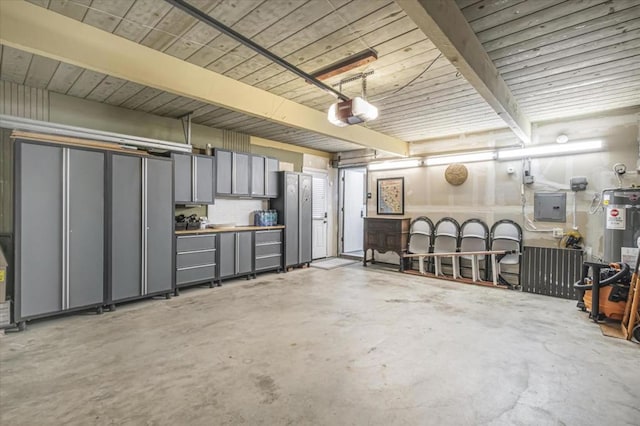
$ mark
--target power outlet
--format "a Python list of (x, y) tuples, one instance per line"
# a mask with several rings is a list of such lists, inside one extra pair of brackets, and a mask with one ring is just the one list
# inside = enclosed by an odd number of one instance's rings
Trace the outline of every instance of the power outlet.
[(553, 228), (552, 231), (553, 238), (560, 239), (564, 236), (564, 232), (562, 228)]

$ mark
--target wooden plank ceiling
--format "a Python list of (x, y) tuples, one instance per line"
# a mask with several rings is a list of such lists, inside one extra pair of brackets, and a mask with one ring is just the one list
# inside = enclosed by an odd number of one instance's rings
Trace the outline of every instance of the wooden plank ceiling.
[[(325, 82), (332, 85), (355, 73), (374, 70), (367, 82), (369, 100), (380, 109), (380, 118), (366, 124), (372, 129), (408, 141), (412, 141), (505, 127), (504, 123), (393, 1), (383, 0), (190, 0), (190, 3), (309, 73), (367, 48), (376, 49), (379, 60)], [(456, 0), (463, 13), (530, 120), (537, 121), (640, 104), (640, 4), (633, 0), (565, 0)], [(35, 4), (189, 62), (324, 112), (335, 99), (237, 42), (159, 0), (29, 0)], [(222, 108), (10, 48), (5, 46), (0, 53), (0, 78), (25, 85), (169, 117), (178, 117), (192, 110), (195, 123), (252, 134), (261, 137), (332, 152), (352, 150), (360, 146), (251, 117)], [(358, 82), (345, 84), (341, 90), (350, 97), (361, 93)]]

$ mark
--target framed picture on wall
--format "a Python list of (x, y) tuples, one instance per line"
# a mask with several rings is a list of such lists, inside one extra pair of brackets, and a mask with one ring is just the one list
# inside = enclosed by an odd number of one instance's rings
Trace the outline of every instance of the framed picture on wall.
[(397, 178), (385, 178), (377, 179), (377, 215), (404, 215), (404, 177), (399, 177)]

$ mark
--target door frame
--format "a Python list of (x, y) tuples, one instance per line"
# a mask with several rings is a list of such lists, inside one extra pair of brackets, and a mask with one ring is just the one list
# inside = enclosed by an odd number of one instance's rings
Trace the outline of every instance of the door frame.
[(338, 179), (339, 183), (338, 188), (339, 192), (338, 197), (338, 213), (339, 217), (338, 224), (338, 238), (337, 242), (338, 246), (338, 256), (344, 256), (344, 223), (345, 219), (344, 214), (344, 201), (345, 171), (353, 169), (357, 169), (364, 170), (364, 190), (363, 194), (364, 214), (365, 218), (368, 214), (368, 208), (367, 195), (369, 191), (368, 176), (368, 168), (365, 166), (354, 166), (350, 167), (343, 167), (339, 169), (339, 174)]
[[(310, 167), (303, 167), (303, 173), (308, 174), (312, 176), (312, 180), (316, 177), (323, 178), (326, 180), (325, 195), (325, 218), (326, 222), (325, 241), (325, 251), (326, 255), (325, 258), (328, 258), (330, 254), (329, 246), (329, 214), (330, 216), (329, 207), (329, 201), (328, 197), (331, 197), (330, 190), (330, 186), (329, 171), (325, 169), (322, 169)], [(312, 248), (312, 260), (316, 260), (313, 257), (313, 245)], [(312, 205), (313, 203), (313, 194), (312, 196)], [(313, 216), (312, 218), (312, 224), (313, 222)], [(317, 259), (323, 259), (322, 257)]]

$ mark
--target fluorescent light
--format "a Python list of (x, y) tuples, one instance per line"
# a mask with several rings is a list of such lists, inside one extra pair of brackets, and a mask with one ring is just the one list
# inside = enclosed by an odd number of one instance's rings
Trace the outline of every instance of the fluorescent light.
[(496, 151), (485, 151), (483, 152), (474, 152), (465, 154), (451, 155), (435, 156), (426, 158), (425, 165), (430, 166), (442, 165), (454, 163), (466, 163), (473, 162), (494, 160), (496, 157)]
[(423, 164), (421, 159), (408, 159), (410, 160), (405, 160), (387, 161), (379, 163), (373, 163), (368, 165), (368, 169), (373, 171), (380, 170), (384, 170), (397, 169), (418, 167)]
[(498, 151), (498, 160), (506, 160), (530, 157), (552, 156), (559, 154), (579, 153), (583, 152), (596, 151), (602, 149), (603, 144), (603, 140), (589, 140), (591, 141), (586, 141), (562, 144), (553, 144), (527, 147), (529, 148), (502, 150)]

